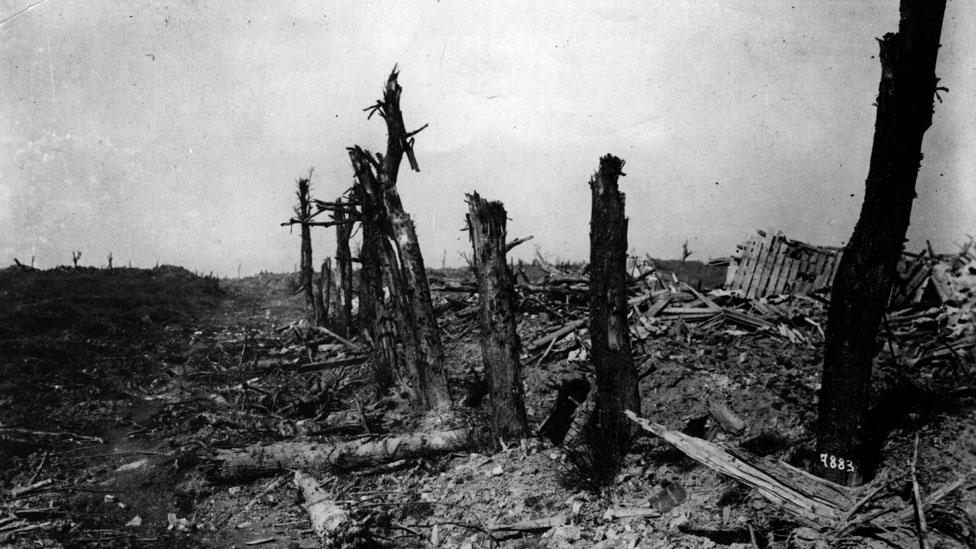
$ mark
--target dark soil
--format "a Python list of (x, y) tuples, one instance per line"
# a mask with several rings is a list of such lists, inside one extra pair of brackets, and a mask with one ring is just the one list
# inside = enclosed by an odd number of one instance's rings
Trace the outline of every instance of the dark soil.
[[(309, 349), (280, 329), (305, 316), (296, 275), (263, 275), (237, 280), (204, 279), (176, 266), (153, 269), (0, 271), (0, 543), (17, 547), (243, 547), (320, 547), (288, 474), (226, 484), (216, 483), (207, 474), (207, 457), (214, 448), (308, 437), (326, 439), (345, 435), (314, 433), (317, 420), (350, 407), (366, 411), (372, 432), (401, 432), (428, 426), (432, 418), (415, 415), (397, 395), (377, 402), (366, 368), (297, 374), (294, 363), (308, 361)], [(489, 449), (405, 462), (398, 471), (320, 473), (319, 481), (357, 520), (358, 530), (347, 532), (346, 546), (447, 547), (751, 547), (753, 535), (761, 547), (786, 547), (786, 537), (801, 524), (751, 491), (703, 467), (656, 438), (643, 437), (610, 475), (610, 485), (589, 482), (603, 463), (584, 449), (570, 452), (536, 439), (496, 451)], [(808, 342), (791, 343), (786, 337), (728, 329), (708, 331), (667, 326), (635, 343), (641, 380), (642, 415), (672, 428), (744, 447), (756, 454), (776, 460), (812, 441), (822, 342), (812, 324), (804, 324)], [(906, 373), (878, 363), (877, 406), (883, 470), (904, 470), (920, 434), (919, 481), (926, 492), (976, 467), (976, 367), (968, 356), (952, 369), (934, 363)], [(455, 400), (480, 407), (458, 406), (469, 422), (482, 422), (486, 407), (475, 320), (446, 314), (443, 327)], [(589, 365), (577, 348), (557, 344), (545, 357), (531, 356), (524, 363), (528, 414), (533, 430), (549, 415), (561, 376), (585, 374)], [(652, 518), (603, 518), (608, 508), (653, 506), (662, 490), (679, 484), (687, 498)], [(746, 433), (731, 437), (704, 420), (708, 398), (721, 399), (748, 423)], [(574, 311), (557, 307), (552, 311), (526, 311), (520, 330), (524, 342), (558, 326)], [(558, 526), (503, 539), (488, 526), (555, 516), (562, 518)], [(961, 529), (976, 515), (976, 489), (968, 483), (949, 500)], [(322, 343), (315, 356), (328, 358), (336, 346)], [(822, 324), (822, 309), (803, 312)]]

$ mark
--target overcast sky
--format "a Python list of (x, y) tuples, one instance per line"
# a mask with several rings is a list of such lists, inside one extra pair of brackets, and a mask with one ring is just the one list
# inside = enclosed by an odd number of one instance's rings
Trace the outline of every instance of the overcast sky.
[[(617, 2), (315, 1), (241, 2), (190, 0), (152, 3), (135, 0), (5, 0), (0, 9), (0, 266), (35, 256), (41, 268), (70, 263), (71, 250), (83, 250), (82, 264), (104, 265), (110, 251), (117, 265), (153, 266), (157, 261), (227, 275), (265, 270), (290, 271), (298, 259), (298, 238), (278, 225), (292, 213), (294, 180), (314, 166), (313, 194), (331, 199), (350, 186), (353, 174), (344, 148), (355, 143), (376, 151), (385, 146), (384, 125), (361, 111), (378, 98), (389, 70), (399, 62), (407, 127), (431, 126), (417, 137), (418, 175), (402, 170), (399, 187), (407, 210), (413, 214), (428, 265), (458, 265), (469, 246), (463, 227), (464, 193), (476, 190), (507, 205), (510, 236), (536, 235), (517, 252), (530, 257), (535, 244), (551, 258), (580, 259), (588, 257), (589, 177), (605, 152), (624, 157), (630, 249), (664, 258), (678, 256), (685, 238), (697, 259), (727, 255), (757, 228), (771, 228), (812, 243), (839, 245), (848, 238), (857, 218), (867, 172), (880, 71), (875, 38), (897, 29), (898, 0), (670, 0)], [(948, 92), (926, 137), (909, 247), (924, 246), (925, 238), (947, 251), (976, 231), (976, 8), (958, 0), (948, 2), (938, 73)], [(316, 259), (332, 251), (333, 232), (319, 229), (314, 235)]]

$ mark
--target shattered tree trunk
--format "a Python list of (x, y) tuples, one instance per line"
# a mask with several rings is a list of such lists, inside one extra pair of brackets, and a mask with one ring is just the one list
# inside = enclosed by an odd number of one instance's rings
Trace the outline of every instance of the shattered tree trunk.
[(360, 254), (360, 291), (359, 316), (361, 328), (366, 331), (372, 341), (374, 378), (382, 392), (395, 385), (399, 370), (399, 354), (396, 347), (397, 336), (395, 323), (389, 309), (384, 289), (384, 270), (382, 266), (381, 251), (382, 243), (377, 240), (383, 238), (377, 228), (377, 216), (373, 202), (361, 186), (357, 185), (356, 189), (361, 206), (362, 220), (361, 226), (363, 243)]
[[(301, 246), (300, 271), (307, 306), (312, 309), (313, 319), (316, 324), (324, 323), (325, 313), (321, 297), (316, 300), (316, 295), (314, 279), (314, 271), (312, 258), (311, 227), (306, 223), (300, 223)], [(299, 202), (295, 212), (299, 219), (306, 222), (311, 218), (310, 178), (300, 178), (297, 182), (297, 195)]]
[(814, 472), (830, 480), (846, 484), (855, 484), (870, 474), (877, 460), (867, 421), (872, 364), (876, 349), (876, 336), (892, 286), (898, 260), (908, 227), (921, 155), (922, 136), (930, 125), (937, 84), (935, 68), (946, 0), (901, 0), (899, 32), (886, 34), (880, 42), (882, 73), (878, 94), (875, 133), (863, 204), (859, 219), (839, 265), (833, 285), (828, 320), (819, 408), (817, 449), (822, 459)]
[[(411, 308), (406, 296), (407, 292), (406, 283), (394, 248), (388, 236), (392, 233), (382, 200), (379, 183), (370, 166), (369, 152), (357, 147), (348, 149), (357, 179), (355, 189), (361, 198), (363, 213), (363, 246), (367, 256), (375, 258), (379, 277), (374, 284), (374, 292), (383, 298), (375, 304), (374, 327), (375, 337), (382, 343), (386, 337), (393, 354), (385, 347), (381, 349), (384, 357), (394, 357), (388, 364), (398, 364), (401, 354), (407, 366), (405, 370), (411, 384), (418, 393), (417, 405), (421, 405), (419, 394), (420, 381), (418, 371), (419, 345)], [(390, 320), (395, 326), (395, 330), (387, 329)], [(384, 287), (389, 290), (389, 298), (384, 291)], [(402, 373), (398, 367), (395, 372)], [(397, 340), (401, 346), (396, 347)]]
[(484, 200), (476, 192), (468, 196), (469, 212), (467, 220), (473, 251), (473, 269), (477, 278), (480, 309), (480, 343), (485, 370), (488, 374), (492, 411), (493, 438), (507, 440), (525, 438), (529, 433), (526, 416), (520, 362), (520, 343), (516, 330), (516, 316), (514, 280), (506, 260), (506, 210), (501, 202)]
[[(383, 99), (367, 110), (380, 115), (386, 123), (388, 132), (386, 155), (374, 158), (366, 151), (357, 147), (349, 149), (360, 184), (366, 186), (383, 205), (379, 226), (386, 232), (385, 236), (395, 248), (396, 256), (390, 262), (392, 268), (398, 271), (397, 289), (410, 310), (397, 311), (400, 322), (410, 329), (401, 330), (400, 336), (405, 340), (413, 336), (416, 342), (415, 357), (407, 356), (420, 405), (425, 408), (440, 409), (449, 408), (452, 403), (447, 383), (443, 349), (423, 260), (413, 222), (404, 210), (396, 186), (400, 164), (405, 154), (413, 170), (420, 171), (412, 150), (413, 138), (423, 127), (413, 132), (406, 132), (400, 107), (401, 88), (397, 82), (398, 73), (395, 67), (386, 83)], [(405, 352), (410, 354), (409, 344), (405, 343)]]
[(590, 237), (590, 319), (589, 328), (592, 345), (592, 360), (596, 374), (598, 427), (617, 449), (625, 449), (635, 428), (624, 415), (624, 410), (631, 410), (639, 414), (640, 403), (637, 372), (632, 360), (627, 319), (627, 284), (626, 263), (628, 222), (625, 216), (625, 196), (618, 189), (618, 178), (622, 176), (623, 160), (607, 154), (600, 159), (599, 171), (590, 179), (592, 198)]
[(348, 217), (343, 207), (342, 198), (336, 200), (339, 206), (335, 211), (337, 245), (336, 251), (337, 274), (339, 291), (338, 308), (337, 314), (338, 318), (338, 332), (345, 337), (351, 337), (353, 332), (352, 319), (352, 263), (349, 242), (353, 225), (347, 222)]

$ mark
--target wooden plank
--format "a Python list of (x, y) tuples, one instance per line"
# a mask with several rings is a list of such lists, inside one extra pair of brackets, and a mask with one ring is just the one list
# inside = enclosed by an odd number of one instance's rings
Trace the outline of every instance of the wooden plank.
[(803, 288), (804, 280), (802, 279), (805, 269), (807, 253), (799, 249), (794, 258), (794, 270), (791, 277), (792, 291), (792, 295), (803, 295)]
[(783, 294), (787, 293), (786, 287), (789, 285), (790, 277), (790, 270), (793, 266), (793, 259), (789, 253), (789, 247), (787, 247), (786, 251), (783, 255), (783, 264), (780, 268), (779, 274), (776, 277), (776, 281), (773, 287), (773, 293), (778, 294)]
[(834, 271), (835, 271), (838, 258), (838, 253), (835, 251), (831, 251), (827, 261), (824, 266), (822, 278), (818, 287), (818, 289), (822, 289), (830, 287)]
[(767, 285), (767, 295), (776, 295), (782, 293), (782, 289), (784, 276), (784, 268), (787, 261), (790, 249), (788, 242), (784, 239), (781, 239), (776, 261), (774, 265), (770, 280)]
[(665, 440), (685, 454), (713, 470), (730, 477), (756, 490), (762, 496), (797, 516), (827, 528), (835, 528), (842, 523), (846, 513), (855, 503), (852, 491), (805, 474), (791, 467), (777, 466), (754, 459), (739, 457), (747, 454), (732, 448), (719, 446), (677, 431), (670, 431), (661, 425), (637, 416), (628, 409), (625, 414), (644, 429)]
[(821, 274), (823, 268), (828, 259), (828, 254), (822, 251), (814, 254), (814, 255), (811, 259), (811, 269), (810, 273), (808, 293), (811, 293), (818, 289), (817, 281)]
[(820, 289), (828, 284), (830, 274), (834, 257), (834, 253), (824, 253), (822, 260), (818, 265), (817, 274), (813, 284), (814, 290)]
[(756, 234), (749, 238), (741, 255), (735, 278), (733, 285), (733, 289), (742, 291), (746, 291), (748, 280), (751, 280), (752, 271), (755, 265), (755, 257), (758, 252), (758, 244), (759, 238)]
[(787, 255), (784, 267), (784, 272), (781, 276), (779, 293), (785, 293), (792, 294), (795, 283), (794, 279), (798, 266), (796, 259), (787, 254)]
[(829, 256), (823, 251), (815, 251), (811, 257), (810, 264), (810, 269), (808, 277), (808, 284), (807, 293), (811, 293), (818, 288), (817, 281), (824, 266)]
[(768, 233), (761, 241), (759, 251), (756, 257), (756, 264), (751, 277), (746, 288), (746, 297), (751, 298), (755, 298), (756, 297), (758, 282), (762, 274), (763, 266), (764, 261), (771, 243), (771, 235)]
[(762, 297), (766, 295), (766, 289), (773, 270), (773, 266), (777, 259), (781, 240), (778, 235), (770, 234), (768, 242), (768, 249), (763, 261), (762, 268), (759, 274), (758, 282), (755, 285), (755, 297)]
[(814, 251), (809, 255), (808, 268), (806, 279), (807, 285), (805, 293), (811, 293), (815, 288), (815, 282), (819, 272), (819, 267), (823, 261), (824, 257), (821, 253)]
[(795, 285), (794, 279), (798, 266), (797, 260), (793, 255), (793, 248), (789, 247), (785, 256), (783, 270), (778, 283), (777, 293), (787, 293), (791, 294)]
[(752, 239), (750, 238), (742, 245), (736, 265), (736, 272), (732, 283), (730, 287), (731, 290), (741, 290), (747, 269), (747, 267), (752, 247)]
[(810, 289), (810, 293), (822, 287), (823, 281), (826, 277), (824, 273), (831, 256), (826, 250), (816, 253), (816, 261), (814, 262)]
[(808, 278), (812, 269), (811, 254), (805, 250), (802, 254), (800, 261), (800, 265), (796, 279), (796, 294), (801, 295), (806, 295), (809, 291), (811, 284)]

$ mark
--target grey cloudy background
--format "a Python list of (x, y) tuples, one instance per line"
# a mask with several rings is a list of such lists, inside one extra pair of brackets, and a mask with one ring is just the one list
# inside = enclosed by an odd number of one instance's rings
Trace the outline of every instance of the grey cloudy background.
[[(756, 228), (772, 228), (813, 243), (840, 245), (850, 234), (858, 212), (868, 165), (879, 73), (876, 38), (897, 28), (898, 0), (661, 0), (636, 2), (272, 1), (4, 0), (0, 6), (0, 266), (34, 255), (42, 268), (70, 262), (70, 250), (83, 250), (82, 263), (102, 265), (111, 251), (117, 264), (151, 266), (158, 261), (233, 276), (240, 260), (244, 273), (291, 270), (297, 258), (297, 236), (277, 225), (291, 214), (294, 180), (314, 165), (313, 193), (331, 199), (352, 184), (352, 173), (344, 147), (357, 143), (377, 151), (385, 144), (383, 123), (366, 120), (362, 108), (375, 101), (393, 64), (400, 63), (406, 125), (431, 124), (416, 140), (421, 174), (402, 172), (400, 186), (407, 210), (413, 212), (428, 265), (459, 264), (468, 245), (463, 227), (464, 193), (476, 190), (507, 205), (512, 236), (535, 235), (534, 243), (553, 258), (582, 259), (588, 255), (589, 176), (607, 151), (625, 158), (631, 249), (659, 257), (676, 257), (685, 238), (698, 259), (726, 255)], [(976, 228), (976, 9), (968, 1), (952, 0), (947, 11), (938, 73), (949, 90), (926, 137), (910, 245), (950, 249)], [(320, 229), (315, 236), (317, 256), (332, 252), (332, 234)], [(523, 245), (517, 253), (531, 256), (532, 245)]]

